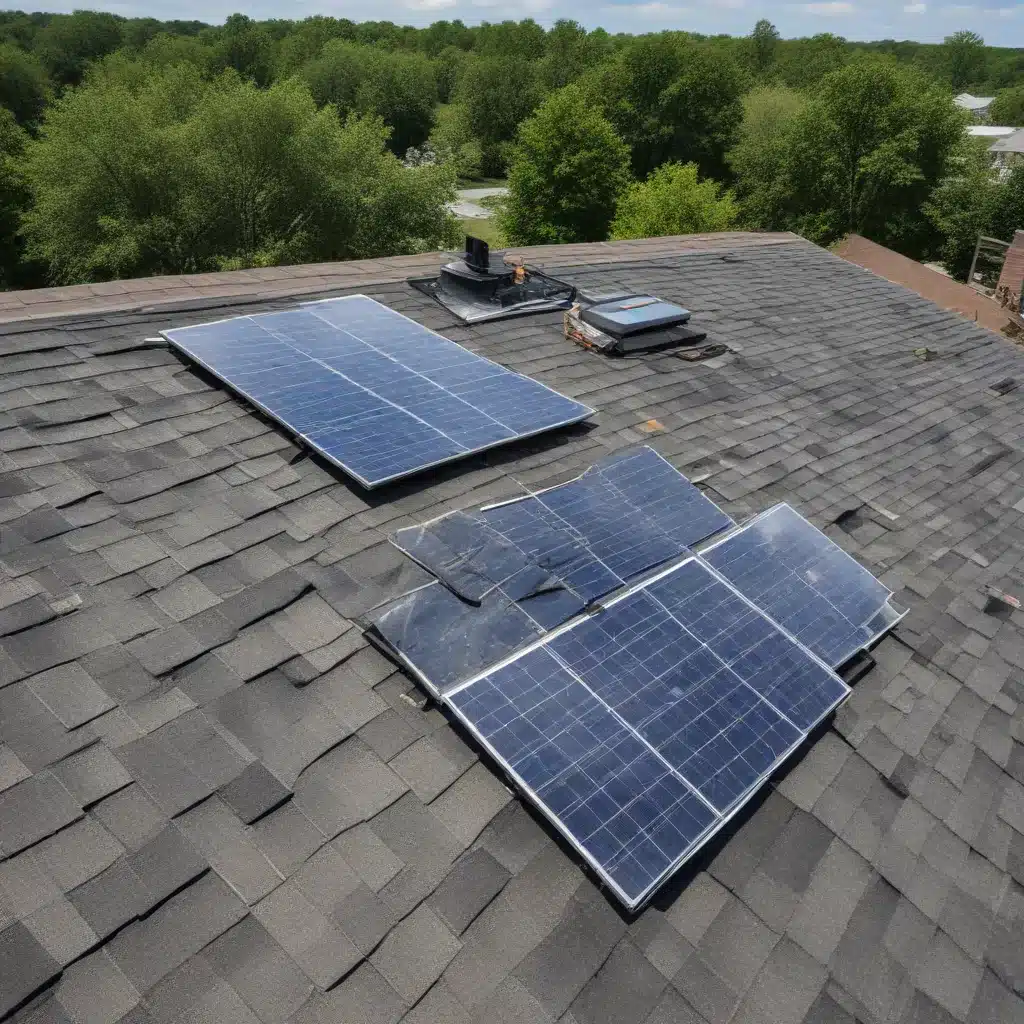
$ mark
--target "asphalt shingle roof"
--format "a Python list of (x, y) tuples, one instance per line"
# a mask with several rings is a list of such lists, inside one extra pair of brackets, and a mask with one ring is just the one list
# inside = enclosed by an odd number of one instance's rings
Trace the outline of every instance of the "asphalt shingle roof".
[[(610, 282), (685, 303), (728, 355), (693, 365), (670, 352), (614, 361), (566, 343), (556, 314), (466, 328), (402, 282), (359, 288), (456, 340), (597, 408), (593, 423), (487, 453), (374, 494), (360, 491), (152, 339), (161, 328), (213, 318), (209, 309), (111, 312), (0, 327), (0, 1017), (35, 1022), (438, 1024), (474, 1021), (585, 1024), (1024, 1022), (1024, 612), (990, 601), (985, 588), (1024, 593), (1024, 390), (993, 391), (1001, 379), (1024, 380), (1024, 359), (1015, 345), (802, 241), (744, 238), (696, 252), (550, 252), (545, 266), (582, 285)], [(395, 528), (574, 475), (612, 449), (650, 442), (737, 519), (786, 499), (880, 576), (910, 610), (834, 721), (744, 815), (635, 916), (627, 916), (435, 707), (364, 639), (353, 619), (425, 578), (386, 538)], [(255, 307), (219, 303), (216, 317)]]

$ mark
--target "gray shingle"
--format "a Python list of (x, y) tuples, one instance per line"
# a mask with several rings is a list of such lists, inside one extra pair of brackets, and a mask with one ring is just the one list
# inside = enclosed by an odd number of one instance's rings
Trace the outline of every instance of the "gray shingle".
[(561, 1016), (604, 962), (625, 931), (625, 927), (613, 909), (601, 897), (590, 900), (573, 902), (560, 922), (516, 968), (515, 976), (548, 1016), (555, 1020)]
[(69, 730), (85, 724), (117, 705), (77, 663), (71, 663), (34, 676), (27, 680), (27, 684), (37, 696)]
[(102, 873), (84, 883), (69, 894), (70, 902), (90, 927), (104, 941), (132, 921), (147, 908), (147, 894), (142, 882), (125, 859), (119, 859)]
[(459, 941), (429, 907), (421, 906), (397, 926), (371, 957), (372, 964), (407, 1003), (411, 1004), (417, 1001), (437, 979), (461, 947)]
[(132, 783), (132, 777), (104, 743), (97, 743), (55, 765), (52, 772), (83, 808), (87, 808)]
[(245, 824), (250, 824), (270, 811), (290, 797), (291, 793), (261, 762), (255, 761), (248, 765), (238, 777), (224, 787), (220, 792), (221, 797)]
[(61, 966), (39, 943), (29, 930), (19, 921), (0, 931), (0, 1014), (7, 1015), (28, 999), (39, 989), (60, 973)]
[(619, 944), (573, 1003), (570, 1012), (580, 1024), (621, 1024), (636, 1020), (645, 1020), (654, 1009), (666, 987), (665, 978), (650, 965), (629, 940), (625, 939)]
[(57, 988), (56, 998), (73, 1020), (95, 1022), (99, 1024), (114, 1024), (131, 1011), (140, 1000), (140, 995), (118, 968), (105, 951), (100, 950), (79, 961), (66, 970)]
[(298, 1010), (314, 990), (310, 981), (257, 921), (250, 915), (214, 941), (204, 952), (203, 956), (217, 974), (234, 989), (264, 1024), (280, 1024)]
[(46, 771), (34, 775), (0, 794), (0, 851), (6, 856), (10, 856), (48, 836), (82, 816), (81, 807), (55, 776)]
[(61, 965), (65, 966), (78, 959), (97, 944), (98, 937), (68, 900), (62, 898), (39, 909), (24, 919), (24, 923), (47, 952)]
[(164, 829), (128, 857), (128, 864), (132, 872), (140, 881), (145, 891), (145, 911), (150, 912), (153, 908), (196, 879), (208, 869), (208, 864), (174, 824), (168, 824)]
[(457, 861), (431, 898), (431, 906), (455, 934), (459, 935), (496, 895), (510, 878), (510, 873), (483, 849), (477, 849), (469, 852)]
[(149, 916), (126, 927), (106, 946), (116, 964), (138, 991), (145, 991), (245, 916), (246, 908), (241, 901), (215, 873), (210, 872), (169, 900)]

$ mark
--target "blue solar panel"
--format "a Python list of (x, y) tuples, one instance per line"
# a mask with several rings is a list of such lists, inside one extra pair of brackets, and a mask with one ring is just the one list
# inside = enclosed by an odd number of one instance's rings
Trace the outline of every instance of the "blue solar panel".
[(450, 697), (450, 703), (574, 842), (581, 848), (627, 903), (633, 903), (659, 881), (715, 822), (717, 816), (676, 773), (544, 649), (536, 649)]
[(588, 601), (605, 595), (641, 573), (685, 553), (688, 547), (735, 523), (652, 448), (645, 446), (612, 456), (594, 465), (578, 478), (526, 498), (484, 509), (480, 514), (484, 522), (567, 583)]
[(742, 593), (829, 665), (837, 667), (884, 632), (900, 616), (887, 607), (891, 592), (850, 556), (785, 503), (767, 511), (736, 532), (702, 552), (701, 557)]
[[(850, 691), (839, 678), (694, 557), (614, 600), (599, 613), (582, 619), (505, 664), (449, 694), (448, 701), (514, 773), (629, 906), (637, 906), (757, 789), (798, 744)], [(661, 788), (650, 791), (650, 773), (616, 774), (618, 800), (602, 804), (578, 777), (578, 764), (602, 763), (609, 740), (603, 733), (588, 746), (587, 733), (566, 728), (566, 699), (576, 720), (582, 707), (608, 730), (632, 757), (651, 767)], [(660, 860), (644, 846), (653, 810), (670, 817), (682, 808), (694, 823), (689, 829), (674, 825), (676, 840), (659, 846)], [(633, 832), (617, 817), (634, 800), (645, 810), (632, 815)], [(641, 844), (620, 862), (628, 835)]]
[(489, 447), (580, 421), (593, 411), (540, 384), (478, 356), (364, 295), (306, 304), (294, 310), (233, 319), (162, 332), (171, 343), (369, 488)]

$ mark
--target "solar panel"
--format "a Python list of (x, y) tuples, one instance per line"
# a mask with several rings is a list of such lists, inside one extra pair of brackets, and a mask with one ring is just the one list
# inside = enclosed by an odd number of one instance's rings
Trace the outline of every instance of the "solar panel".
[(742, 528), (701, 552), (701, 556), (737, 589), (828, 664), (836, 668), (891, 627), (902, 616), (887, 605), (892, 593), (859, 563), (785, 503), (764, 512)]
[(845, 684), (813, 655), (777, 627), (698, 559), (692, 558), (610, 601), (600, 613), (580, 619), (448, 694), (446, 700), (630, 908), (639, 905), (752, 795), (807, 734), (850, 693)]
[(232, 319), (162, 332), (169, 342), (303, 440), (369, 489), (491, 447), (580, 421), (594, 411), (534, 381), (475, 354), (366, 296), (358, 295), (304, 304), (298, 309)]
[(627, 904), (635, 904), (654, 879), (661, 877), (714, 824), (717, 816), (662, 759), (546, 650), (534, 650), (451, 697), (449, 701), (548, 816), (572, 840)]
[(651, 447), (645, 446), (614, 455), (592, 466), (581, 477), (522, 499), (482, 509), (481, 518), (496, 532), (507, 538), (589, 601), (605, 595), (642, 572), (683, 554), (688, 547), (735, 523)]

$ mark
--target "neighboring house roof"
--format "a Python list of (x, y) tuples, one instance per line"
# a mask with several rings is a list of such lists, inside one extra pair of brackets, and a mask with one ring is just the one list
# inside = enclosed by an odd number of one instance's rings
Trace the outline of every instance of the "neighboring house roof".
[[(285, 435), (153, 339), (162, 328), (288, 304), (312, 275), (344, 274), (344, 265), (159, 283), (166, 294), (207, 289), (204, 299), (149, 308), (134, 284), (53, 292), (39, 301), (93, 312), (8, 323), (0, 332), (0, 1012), (31, 1022), (557, 1022), (561, 1024), (1003, 1022), (1024, 1020), (1024, 789), (1022, 613), (1001, 604), (988, 614), (986, 588), (1024, 594), (1024, 390), (1024, 356), (1015, 344), (804, 241), (788, 236), (718, 236), (557, 248), (527, 254), (561, 278), (679, 300), (730, 354), (694, 365), (669, 352), (613, 360), (566, 342), (558, 313), (465, 327), (401, 279), (438, 261), (437, 256), (377, 262), (330, 291), (362, 291), (474, 349), (596, 407), (593, 426), (539, 437), (369, 495), (295, 447)], [(354, 620), (371, 606), (412, 586), (423, 573), (386, 541), (393, 529), (573, 476), (611, 450), (649, 442), (739, 518), (785, 499), (889, 584), (910, 611), (835, 720), (737, 822), (633, 919), (595, 887), (571, 852), (502, 783), (484, 757), (365, 639)]]
[(954, 98), (954, 102), (963, 109), (978, 111), (987, 108), (993, 101), (996, 97), (978, 97), (965, 92), (958, 95)]
[(980, 125), (971, 125), (966, 128), (967, 134), (973, 137), (984, 137), (1001, 138), (1009, 136), (1020, 130), (1018, 128), (1002, 126)]
[(999, 139), (992, 144), (989, 148), (989, 152), (1000, 153), (1024, 153), (1024, 129), (1019, 129), (1009, 136)]

